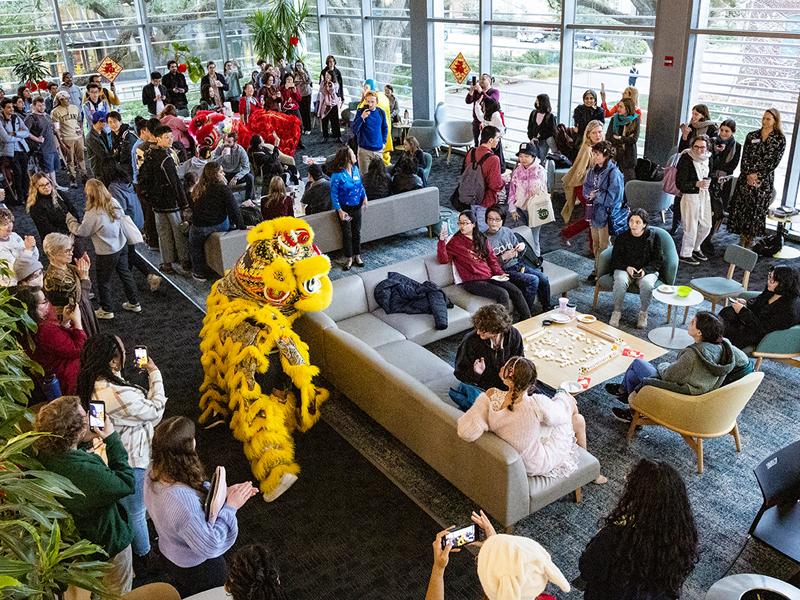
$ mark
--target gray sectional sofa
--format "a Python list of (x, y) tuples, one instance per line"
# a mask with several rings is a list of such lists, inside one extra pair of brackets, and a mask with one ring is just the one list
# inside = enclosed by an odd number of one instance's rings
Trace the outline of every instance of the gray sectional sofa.
[[(362, 220), (361, 241), (368, 242), (422, 227), (427, 227), (438, 223), (440, 218), (439, 190), (433, 186), (396, 195), (370, 202)], [(210, 268), (221, 275), (236, 262), (243, 253), (247, 245), (247, 231), (236, 230), (228, 232), (212, 234), (205, 243), (206, 260)], [(314, 230), (316, 244), (321, 251), (326, 253), (341, 249), (342, 245), (341, 231), (338, 216), (334, 210), (303, 217)]]
[[(421, 345), (470, 329), (470, 315), (489, 300), (470, 295), (454, 283), (451, 265), (440, 265), (433, 254), (334, 281), (333, 303), (324, 312), (304, 315), (297, 323), (298, 332), (309, 345), (312, 359), (329, 382), (455, 486), (504, 525), (509, 525), (573, 491), (579, 500), (580, 487), (594, 480), (600, 472), (598, 461), (590, 454), (579, 449), (579, 469), (570, 477), (558, 480), (541, 477), (528, 477), (519, 454), (508, 444), (489, 432), (473, 443), (466, 443), (457, 436), (456, 421), (462, 413), (450, 400), (447, 391), (456, 383), (451, 366)], [(374, 300), (374, 287), (386, 277), (389, 271), (398, 272), (420, 281), (430, 280), (440, 286), (455, 305), (448, 310), (448, 329), (441, 331), (434, 329), (432, 315), (386, 314)], [(577, 275), (565, 269), (545, 262), (545, 271), (550, 276), (554, 295), (577, 286)]]

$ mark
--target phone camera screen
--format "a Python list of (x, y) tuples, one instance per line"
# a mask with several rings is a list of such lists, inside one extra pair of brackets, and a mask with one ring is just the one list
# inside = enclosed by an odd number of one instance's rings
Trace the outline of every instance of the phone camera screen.
[(147, 351), (145, 347), (136, 347), (134, 350), (134, 354), (136, 366), (141, 369), (145, 368), (148, 361), (147, 355)]
[(102, 430), (104, 428), (105, 418), (105, 406), (101, 403), (90, 402), (90, 410), (89, 417), (90, 427), (94, 429), (98, 429)]
[(469, 525), (465, 527), (457, 529), (445, 535), (442, 539), (443, 549), (449, 541), (454, 549), (473, 542), (475, 541), (475, 525)]

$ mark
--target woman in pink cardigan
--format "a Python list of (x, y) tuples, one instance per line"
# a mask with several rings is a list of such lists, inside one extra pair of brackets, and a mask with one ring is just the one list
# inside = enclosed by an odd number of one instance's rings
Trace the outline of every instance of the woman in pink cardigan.
[(194, 140), (189, 132), (188, 124), (182, 117), (178, 116), (175, 106), (171, 104), (167, 104), (158, 116), (160, 122), (172, 131), (174, 141), (180, 142), (186, 150), (189, 157), (194, 156), (194, 151), (195, 145)]
[[(469, 442), (476, 441), (485, 431), (490, 431), (511, 445), (521, 456), (528, 476), (566, 477), (577, 469), (576, 444), (587, 449), (585, 420), (579, 412), (574, 398), (564, 390), (560, 390), (552, 399), (542, 394), (534, 394), (537, 375), (535, 364), (524, 357), (511, 357), (501, 370), (500, 376), (508, 391), (492, 388), (479, 395), (472, 407), (458, 419), (457, 428), (459, 437)], [(602, 484), (607, 482), (607, 478), (600, 474), (594, 483)]]

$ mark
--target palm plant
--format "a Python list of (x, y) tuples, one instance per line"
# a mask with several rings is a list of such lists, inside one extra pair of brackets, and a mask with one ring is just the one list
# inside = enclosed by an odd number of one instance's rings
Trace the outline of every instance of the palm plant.
[[(32, 417), (27, 405), (33, 386), (30, 373), (41, 373), (41, 368), (28, 357), (19, 340), (36, 329), (24, 307), (3, 287), (0, 291), (0, 598), (56, 599), (70, 584), (109, 597), (101, 579), (110, 566), (96, 557), (104, 553), (98, 546), (81, 539), (70, 516), (59, 503), (58, 499), (81, 493), (68, 479), (43, 469), (32, 451), (33, 443), (45, 433), (29, 431)], [(0, 274), (10, 274), (4, 262), (0, 261)]]
[(37, 41), (33, 39), (29, 39), (18, 45), (13, 56), (14, 66), (12, 70), (12, 74), (19, 79), (20, 85), (29, 85), (38, 86), (38, 82), (46, 79), (51, 76), (50, 70), (46, 65), (44, 56), (39, 48)]
[(246, 19), (253, 41), (253, 45), (257, 55), (263, 59), (270, 59), (274, 62), (281, 58), (292, 61), (299, 57), (298, 46), (301, 36), (309, 31), (311, 12), (306, 0), (302, 0), (296, 7), (294, 0), (275, 0), (267, 10), (258, 10)]

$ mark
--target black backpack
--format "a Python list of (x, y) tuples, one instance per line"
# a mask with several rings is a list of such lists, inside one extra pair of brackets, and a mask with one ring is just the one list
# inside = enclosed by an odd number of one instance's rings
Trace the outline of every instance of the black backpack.
[(776, 232), (776, 233), (764, 236), (756, 240), (753, 245), (752, 250), (762, 257), (772, 257), (782, 250), (784, 240), (781, 234)]
[(635, 169), (635, 176), (637, 180), (653, 182), (656, 181), (662, 181), (664, 176), (664, 170), (662, 166), (647, 158), (638, 158)]

